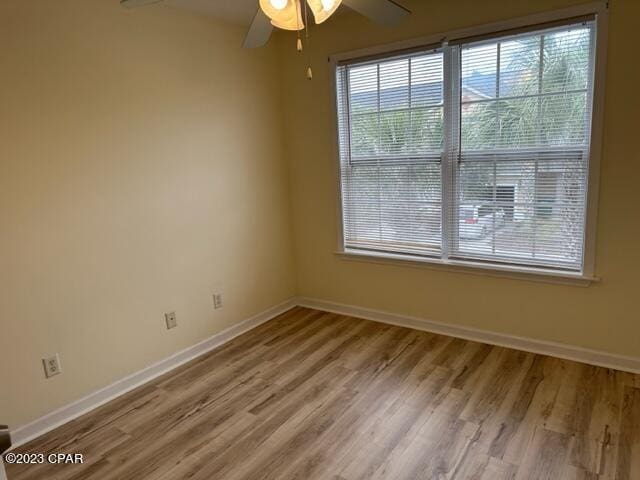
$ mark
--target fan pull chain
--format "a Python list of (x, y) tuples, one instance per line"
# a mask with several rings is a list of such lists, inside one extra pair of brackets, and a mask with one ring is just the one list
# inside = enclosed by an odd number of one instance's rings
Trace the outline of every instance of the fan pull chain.
[[(303, 50), (303, 45), (300, 31), (304, 28), (304, 25), (300, 25), (300, 23), (298, 23), (298, 28), (296, 32), (297, 36), (297, 42), (296, 47), (298, 52), (301, 53)], [(299, 0), (292, 0), (295, 2), (296, 10), (296, 18), (300, 18), (301, 17), (300, 12), (300, 5)]]
[[(306, 26), (305, 34), (305, 38), (308, 48), (310, 43), (309, 37), (310, 39), (310, 32), (310, 25), (308, 15), (308, 5), (306, 0), (301, 0), (305, 2), (304, 3), (304, 13), (305, 19), (304, 19)], [(310, 55), (310, 50), (311, 49), (307, 48), (307, 58), (308, 62), (307, 73), (307, 79), (312, 81), (313, 77), (313, 71), (311, 66)]]
[[(303, 50), (303, 45), (301, 35), (301, 29), (305, 27), (302, 25), (298, 24), (298, 28), (296, 32), (297, 36), (297, 42), (296, 47), (298, 52), (301, 53)], [(296, 7), (296, 18), (300, 19), (300, 13), (299, 9), (300, 7), (299, 0), (294, 0)]]
[[(296, 48), (299, 53), (302, 53), (304, 49), (303, 46), (303, 42), (301, 34), (301, 31), (304, 27), (305, 31), (305, 41), (308, 47), (309, 41), (309, 30), (310, 26), (308, 18), (308, 6), (305, 0), (294, 0), (296, 7), (296, 14), (299, 19), (302, 16), (301, 13), (305, 14), (304, 15), (304, 25), (298, 25), (297, 36)], [(307, 68), (306, 75), (309, 80), (313, 80), (313, 71), (309, 61), (309, 64)], [(304, 1), (304, 12), (300, 12), (300, 1)], [(310, 57), (307, 48), (307, 59), (311, 58)]]

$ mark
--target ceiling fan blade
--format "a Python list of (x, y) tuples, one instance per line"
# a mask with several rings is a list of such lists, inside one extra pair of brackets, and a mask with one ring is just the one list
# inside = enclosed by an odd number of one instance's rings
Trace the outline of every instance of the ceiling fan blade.
[(411, 12), (407, 9), (391, 0), (342, 0), (345, 5), (373, 21), (379, 24), (387, 26), (395, 26), (402, 22)]
[(160, 2), (164, 0), (121, 0), (120, 2), (121, 6), (128, 8), (133, 8), (140, 7)]
[(270, 20), (261, 9), (259, 9), (252, 22), (248, 32), (244, 40), (243, 47), (246, 48), (256, 48), (264, 46), (268, 41), (274, 28)]

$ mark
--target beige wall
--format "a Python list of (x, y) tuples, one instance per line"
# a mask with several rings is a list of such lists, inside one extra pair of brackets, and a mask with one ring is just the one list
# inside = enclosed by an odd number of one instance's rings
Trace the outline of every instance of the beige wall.
[[(0, 422), (16, 427), (193, 344), (241, 320), (277, 304), (294, 294), (287, 174), (282, 150), (275, 47), (250, 52), (239, 49), (244, 31), (160, 5), (130, 12), (119, 7), (117, 0), (4, 0), (0, 1), (0, 401)], [(64, 374), (45, 381), (40, 358), (60, 352)], [(163, 312), (176, 310), (180, 327), (169, 332), (165, 329)], [(225, 308), (214, 312), (210, 295), (219, 288), (224, 294)]]
[(597, 349), (616, 354), (640, 356), (640, 315), (638, 307), (640, 256), (637, 249), (640, 227), (637, 181), (640, 177), (640, 156), (637, 151), (640, 72), (637, 56), (637, 35), (640, 4), (637, 0), (612, 0), (609, 53), (600, 210), (598, 226), (597, 270), (603, 281), (588, 288), (554, 285), (421, 268), (403, 267), (346, 261), (337, 257), (338, 200), (333, 147), (333, 120), (331, 112), (330, 73), (327, 58), (330, 54), (526, 15), (582, 2), (566, 0), (506, 1), (502, 0), (405, 0), (414, 13), (402, 28), (389, 30), (376, 27), (361, 17), (351, 14), (339, 16), (312, 31), (312, 57), (315, 74), (314, 82), (304, 81), (305, 59), (295, 52), (293, 36), (281, 37), (280, 47), (283, 58), (283, 80), (286, 122), (292, 128), (287, 144), (291, 179), (299, 295), (411, 315), (438, 321)]

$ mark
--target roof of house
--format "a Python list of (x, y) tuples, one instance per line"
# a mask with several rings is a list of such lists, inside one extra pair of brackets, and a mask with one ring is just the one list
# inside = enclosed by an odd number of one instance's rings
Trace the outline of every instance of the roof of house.
[[(443, 101), (443, 82), (433, 82), (412, 85), (410, 90), (408, 85), (383, 88), (379, 91), (381, 110), (393, 110), (407, 107), (410, 97), (412, 106), (434, 106), (441, 105)], [(474, 72), (464, 79), (462, 84), (463, 94), (466, 99), (474, 99), (491, 98), (495, 96), (496, 86), (496, 75)], [(351, 105), (354, 110), (361, 110), (376, 109), (378, 100), (378, 90), (368, 90), (352, 94), (350, 100)]]

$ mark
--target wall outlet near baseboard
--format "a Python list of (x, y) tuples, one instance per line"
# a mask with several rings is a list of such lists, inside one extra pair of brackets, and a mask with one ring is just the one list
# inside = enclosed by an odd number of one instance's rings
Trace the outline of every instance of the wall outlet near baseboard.
[(165, 313), (165, 318), (167, 330), (170, 330), (177, 327), (177, 319), (176, 314), (175, 312), (171, 312), (169, 313)]
[(56, 354), (54, 355), (43, 359), (43, 362), (46, 378), (52, 377), (62, 373), (59, 356), (60, 355)]
[(223, 306), (223, 297), (221, 293), (214, 293), (213, 296), (214, 309), (221, 309)]

